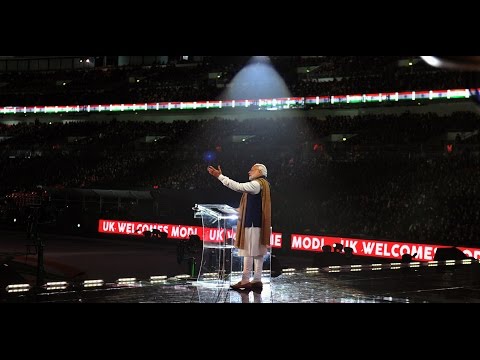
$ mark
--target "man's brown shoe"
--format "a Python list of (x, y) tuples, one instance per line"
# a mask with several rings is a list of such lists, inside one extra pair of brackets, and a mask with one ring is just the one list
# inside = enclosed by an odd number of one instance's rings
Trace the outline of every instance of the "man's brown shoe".
[(235, 290), (250, 290), (252, 289), (251, 284), (250, 282), (244, 283), (242, 285), (241, 281), (233, 285), (230, 285), (231, 288)]

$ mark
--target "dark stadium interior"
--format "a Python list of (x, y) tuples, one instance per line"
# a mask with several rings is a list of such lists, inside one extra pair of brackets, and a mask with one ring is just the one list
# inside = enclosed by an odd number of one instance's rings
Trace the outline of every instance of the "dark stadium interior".
[[(432, 58), (413, 56), (273, 56), (269, 57), (197, 56), (0, 56), (0, 265), (0, 302), (460, 302), (480, 302), (478, 270), (480, 242), (480, 108), (479, 101), (480, 75), (476, 57)], [(188, 272), (188, 265), (177, 257), (179, 245), (190, 237), (155, 231), (117, 232), (100, 231), (99, 220), (189, 227), (202, 226), (191, 210), (195, 204), (225, 204), (237, 208), (240, 197), (207, 174), (208, 165), (221, 165), (224, 174), (238, 181), (248, 181), (248, 171), (254, 163), (267, 163), (272, 192), (272, 228), (281, 235), (281, 245), (272, 248), (277, 272), (260, 294), (204, 288), (193, 277), (175, 278)], [(428, 265), (426, 259), (362, 254), (340, 249), (341, 254), (329, 255), (325, 249), (298, 249), (293, 244), (296, 235), (311, 238), (325, 237), (373, 241), (468, 249), (467, 255), (437, 252), (438, 263)], [(104, 279), (103, 289), (79, 291), (77, 285), (88, 279)], [(67, 281), (68, 288), (49, 293), (44, 285), (50, 281)], [(27, 292), (7, 292), (15, 284), (30, 284)], [(169, 279), (156, 285), (148, 281), (154, 275), (164, 275)], [(118, 278), (136, 278), (129, 286), (118, 286)], [(330, 271), (335, 264), (343, 266), (338, 273)], [(362, 271), (352, 271), (350, 265), (362, 265)], [(419, 268), (405, 265), (420, 260)]]

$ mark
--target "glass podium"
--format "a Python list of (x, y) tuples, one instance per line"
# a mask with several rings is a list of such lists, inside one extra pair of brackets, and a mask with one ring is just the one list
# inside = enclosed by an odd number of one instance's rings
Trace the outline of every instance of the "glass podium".
[[(235, 283), (241, 280), (243, 267), (243, 257), (238, 255), (238, 249), (234, 247), (234, 243), (237, 225), (238, 213), (236, 209), (226, 204), (197, 204), (193, 207), (194, 213), (194, 218), (199, 218), (202, 222), (202, 232), (201, 237), (203, 245), (202, 255), (197, 278), (197, 284), (202, 285), (223, 288)], [(269, 285), (271, 276), (271, 249), (269, 248), (263, 262), (262, 282)]]

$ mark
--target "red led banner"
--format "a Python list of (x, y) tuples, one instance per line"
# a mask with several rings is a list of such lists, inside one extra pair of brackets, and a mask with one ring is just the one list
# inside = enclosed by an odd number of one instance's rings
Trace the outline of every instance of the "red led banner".
[[(444, 248), (452, 246), (429, 244), (425, 244), (385, 241), (381, 240), (359, 239), (354, 238), (334, 237), (315, 235), (307, 235), (291, 234), (291, 249), (296, 250), (312, 251), (317, 252), (322, 251), (323, 245), (329, 245), (333, 247), (334, 243), (339, 243), (346, 247), (352, 248), (354, 256), (355, 255), (386, 258), (401, 259), (403, 254), (416, 254), (415, 261), (433, 261), (437, 248)], [(457, 247), (469, 257), (480, 259), (480, 249), (475, 248)]]
[[(115, 220), (106, 220), (100, 219), (98, 225), (98, 232), (102, 233), (127, 235), (144, 236), (143, 232), (155, 229), (167, 233), (167, 237), (173, 239), (185, 239), (192, 235), (198, 235), (200, 239), (214, 242), (218, 241), (219, 242), (225, 238), (224, 229), (212, 228), (205, 228), (205, 233), (202, 226), (198, 226), (171, 224), (150, 223)], [(273, 232), (270, 239), (270, 244), (272, 248), (281, 248), (282, 244), (282, 234), (280, 233)], [(235, 235), (235, 231), (227, 230), (226, 238), (233, 238)]]

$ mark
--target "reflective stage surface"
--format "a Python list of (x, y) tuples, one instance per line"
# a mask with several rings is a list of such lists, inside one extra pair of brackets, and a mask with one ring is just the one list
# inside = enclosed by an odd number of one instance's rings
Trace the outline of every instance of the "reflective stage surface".
[[(50, 235), (45, 237), (45, 282), (65, 281), (64, 285), (55, 285), (48, 289), (44, 286), (36, 289), (37, 257), (32, 255), (17, 255), (25, 251), (25, 233), (2, 231), (1, 235), (0, 251), (4, 253), (4, 259), (8, 259), (7, 253), (15, 256), (12, 261), (6, 261), (0, 268), (0, 303), (32, 302), (137, 303), (240, 303), (244, 302), (283, 303), (480, 303), (480, 266), (477, 260), (465, 260), (410, 264), (389, 263), (375, 264), (365, 263), (369, 259), (357, 258), (355, 265), (335, 266), (326, 267), (324, 263), (318, 261), (318, 254), (277, 253), (278, 264), (274, 267), (272, 262), (272, 275), (270, 283), (265, 284), (261, 293), (248, 292), (244, 293), (229, 289), (227, 284), (223, 287), (215, 287), (178, 274), (188, 274), (188, 264), (178, 262), (178, 242), (161, 244), (144, 241), (123, 241), (115, 239), (96, 239)], [(6, 285), (28, 283), (31, 287), (27, 291), (6, 293)], [(85, 287), (84, 281), (102, 279), (98, 287)], [(121, 284), (120, 278), (134, 279)], [(315, 264), (321, 268), (308, 268)], [(160, 275), (154, 282), (153, 275)], [(12, 291), (21, 290), (13, 287)]]
[(270, 284), (266, 284), (261, 292), (250, 291), (246, 292), (231, 290), (227, 287), (214, 287), (195, 281), (173, 277), (154, 283), (147, 281), (135, 281), (129, 284), (108, 283), (99, 288), (88, 289), (79, 285), (60, 290), (43, 291), (33, 296), (33, 290), (24, 294), (9, 294), (5, 302), (73, 302), (96, 303), (459, 303), (480, 302), (480, 265), (476, 262), (469, 264), (443, 265), (435, 266), (405, 267), (393, 269), (387, 268), (377, 268), (375, 272), (370, 268), (354, 271), (329, 272), (327, 268), (310, 271), (304, 270), (286, 272), (272, 279)]

